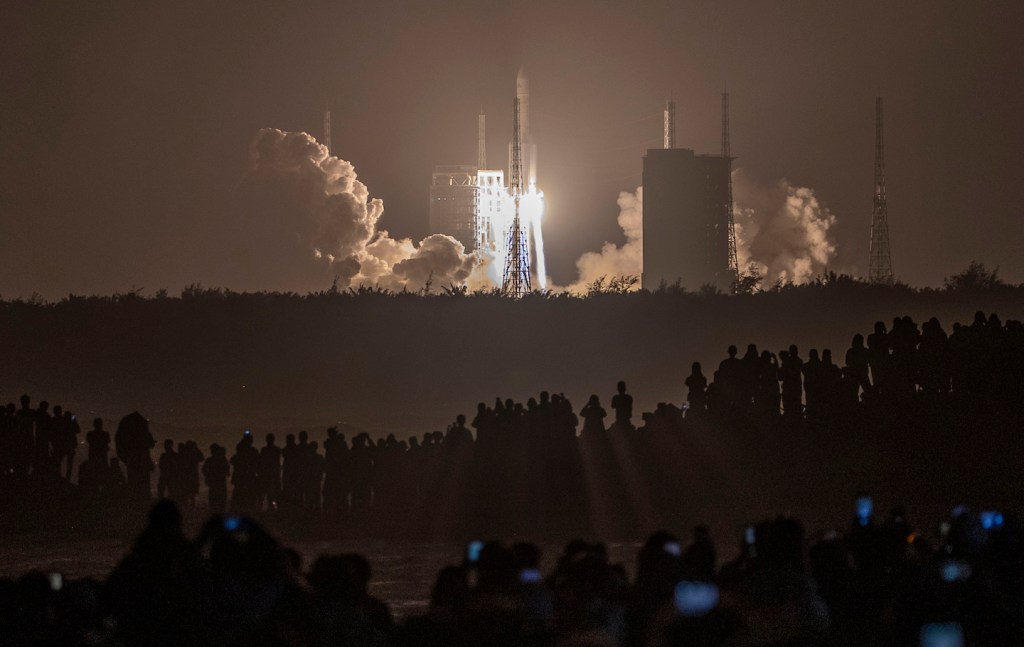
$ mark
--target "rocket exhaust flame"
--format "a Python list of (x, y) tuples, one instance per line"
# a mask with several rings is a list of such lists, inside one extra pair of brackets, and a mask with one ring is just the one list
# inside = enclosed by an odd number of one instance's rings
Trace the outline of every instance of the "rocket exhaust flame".
[(543, 192), (538, 191), (535, 186), (531, 185), (528, 193), (524, 196), (523, 209), (533, 235), (534, 254), (536, 262), (536, 272), (537, 284), (540, 290), (546, 291), (548, 287), (547, 282), (546, 264), (542, 226), (542, 222), (544, 210)]

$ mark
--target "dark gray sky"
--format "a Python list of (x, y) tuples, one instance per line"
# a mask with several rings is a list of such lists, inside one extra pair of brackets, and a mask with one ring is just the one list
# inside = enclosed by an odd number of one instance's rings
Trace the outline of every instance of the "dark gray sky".
[(615, 197), (639, 185), (642, 150), (660, 142), (660, 109), (669, 92), (677, 99), (678, 145), (715, 153), (719, 146), (719, 93), (727, 82), (732, 98), (733, 151), (746, 172), (768, 184), (782, 177), (809, 188), (836, 214), (837, 269), (865, 272), (872, 189), (874, 96), (885, 96), (890, 227), (896, 275), (914, 285), (935, 284), (973, 259), (1000, 266), (1005, 279), (1024, 282), (1020, 176), (1024, 163), (1024, 84), (1021, 77), (1023, 12), (1019, 3), (909, 2), (498, 2), (486, 0), (439, 2), (184, 2), (5, 3), (0, 38), (0, 294), (50, 296), (167, 287), (174, 293), (189, 282), (230, 286), (245, 283), (223, 253), (237, 239), (232, 192), (243, 171), (248, 142), (261, 126), (319, 133), (324, 98), (332, 104), (334, 151), (352, 162), (373, 196), (384, 199), (383, 226), (396, 236), (424, 237), (427, 232), (428, 186), (433, 165), (475, 162), (476, 112), (482, 103), (489, 117), (490, 159), (505, 159), (517, 68), (524, 64), (531, 79), (531, 125), (539, 150), (539, 182), (549, 198), (546, 228), (549, 270), (560, 284), (573, 280), (575, 258), (606, 240), (621, 242)]

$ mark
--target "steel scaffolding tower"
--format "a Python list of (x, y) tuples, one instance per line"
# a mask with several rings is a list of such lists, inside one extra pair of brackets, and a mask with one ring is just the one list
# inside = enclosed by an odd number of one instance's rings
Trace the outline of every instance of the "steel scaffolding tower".
[(873, 283), (892, 284), (894, 279), (892, 265), (888, 227), (884, 169), (883, 106), (882, 97), (876, 97), (876, 143), (875, 180), (869, 258), (869, 280)]
[(530, 272), (530, 260), (528, 246), (527, 233), (522, 226), (520, 210), (520, 203), (523, 190), (522, 137), (520, 121), (520, 98), (514, 99), (514, 124), (509, 188), (512, 195), (514, 206), (514, 216), (508, 233), (502, 291), (507, 297), (520, 298), (531, 291)]
[(485, 115), (483, 111), (483, 107), (482, 105), (478, 118), (478, 170), (483, 170), (487, 168), (486, 163), (486, 141), (485, 134), (486, 132)]
[(728, 191), (726, 205), (727, 211), (728, 270), (731, 274), (730, 283), (734, 288), (739, 276), (736, 243), (734, 216), (734, 206), (731, 170), (732, 157), (730, 151), (729, 102), (729, 96), (726, 91), (722, 96), (722, 157), (726, 160), (728, 181), (727, 190)]

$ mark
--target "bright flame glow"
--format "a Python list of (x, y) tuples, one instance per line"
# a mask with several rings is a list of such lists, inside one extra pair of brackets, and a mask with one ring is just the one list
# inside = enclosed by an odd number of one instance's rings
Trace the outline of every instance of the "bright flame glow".
[(533, 237), (534, 254), (536, 261), (536, 270), (537, 284), (540, 290), (547, 291), (546, 263), (542, 227), (542, 220), (544, 212), (544, 193), (537, 190), (535, 185), (531, 184), (528, 191), (523, 197), (521, 204), (521, 209), (528, 225), (532, 229)]
[[(478, 190), (477, 209), (478, 252), (482, 258), (487, 259), (487, 278), (498, 287), (502, 282), (510, 231), (515, 215), (515, 203), (509, 187), (503, 185), (504, 177), (502, 171), (479, 171), (477, 181)], [(520, 214), (521, 224), (528, 246), (532, 245), (531, 256), (534, 260), (533, 274), (536, 278), (536, 286), (541, 290), (548, 290), (542, 223), (545, 208), (544, 193), (531, 184), (529, 188), (520, 198)]]

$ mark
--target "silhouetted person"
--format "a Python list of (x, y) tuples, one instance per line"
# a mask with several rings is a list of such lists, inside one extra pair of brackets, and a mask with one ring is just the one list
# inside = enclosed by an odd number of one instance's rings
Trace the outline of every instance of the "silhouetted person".
[(878, 320), (874, 327), (874, 332), (867, 337), (867, 352), (871, 375), (871, 381), (875, 390), (884, 395), (888, 395), (891, 389), (890, 372), (890, 340), (884, 322)]
[(65, 475), (65, 479), (70, 481), (75, 457), (79, 443), (79, 437), (81, 433), (81, 427), (77, 421), (77, 417), (71, 411), (65, 411), (64, 415), (68, 425), (68, 430), (63, 439), (62, 452), (62, 457), (66, 462)]
[[(823, 372), (822, 363), (817, 349), (810, 349), (807, 362), (803, 364), (802, 368), (804, 392), (806, 399), (806, 412), (809, 419), (820, 420), (823, 413), (823, 383), (822, 376)], [(793, 353), (791, 349), (791, 358)]]
[(314, 441), (307, 444), (307, 453), (304, 472), (306, 476), (304, 483), (304, 507), (315, 512), (319, 512), (321, 508), (321, 497), (322, 481), (324, 470), (324, 460), (318, 449), (318, 443)]
[(148, 501), (151, 496), (150, 472), (155, 468), (149, 452), (155, 445), (155, 441), (149, 431), (148, 422), (139, 412), (133, 412), (120, 420), (115, 437), (116, 456), (124, 462), (127, 472), (127, 495), (134, 502)]
[(386, 605), (369, 594), (368, 587), (371, 574), (370, 564), (364, 557), (354, 554), (339, 555), (323, 555), (317, 558), (308, 576), (308, 580), (312, 588), (316, 607), (323, 633), (324, 644), (365, 645), (369, 647), (388, 644), (394, 626), (391, 614)]
[(742, 378), (742, 361), (736, 357), (738, 350), (735, 345), (730, 345), (727, 350), (728, 357), (721, 362), (715, 377), (715, 381), (720, 391), (723, 405), (723, 411), (730, 412), (735, 412), (735, 406), (739, 403)]
[(466, 416), (462, 414), (458, 414), (454, 424), (449, 426), (446, 436), (445, 442), (452, 445), (459, 445), (463, 446), (472, 445), (473, 441), (472, 434), (466, 426)]
[(693, 581), (713, 581), (715, 578), (717, 558), (717, 553), (708, 527), (703, 525), (694, 527), (694, 536), (693, 541), (682, 554), (682, 572), (685, 579)]
[(493, 448), (495, 440), (494, 436), (495, 432), (495, 416), (494, 411), (487, 407), (485, 403), (481, 402), (477, 406), (477, 412), (471, 424), (476, 431), (476, 441), (478, 449), (485, 452)]
[(745, 353), (739, 364), (737, 386), (737, 402), (740, 408), (740, 413), (747, 414), (752, 409), (761, 369), (761, 359), (755, 344), (749, 344)]
[(698, 417), (704, 413), (706, 405), (706, 393), (708, 386), (708, 382), (702, 371), (700, 362), (694, 362), (691, 369), (691, 373), (686, 379), (684, 383), (687, 388), (687, 399), (689, 406), (688, 415), (696, 416)]
[(583, 429), (580, 434), (584, 438), (598, 438), (603, 437), (605, 430), (603, 421), (607, 414), (600, 404), (598, 396), (595, 394), (590, 396), (587, 404), (581, 409), (580, 414), (584, 421)]
[(372, 450), (368, 445), (369, 437), (366, 433), (361, 433), (354, 436), (350, 457), (350, 464), (352, 483), (352, 491), (351, 508), (353, 513), (365, 513), (369, 508), (371, 499), (373, 475)]
[(199, 475), (201, 466), (205, 458), (195, 441), (190, 440), (185, 443), (179, 459), (180, 463), (183, 501), (191, 508), (195, 506), (199, 490)]
[(227, 482), (230, 470), (230, 466), (226, 454), (226, 448), (214, 442), (210, 447), (210, 456), (204, 463), (202, 469), (204, 481), (208, 488), (208, 494), (209, 506), (212, 513), (220, 513), (226, 511), (227, 501)]
[(80, 488), (90, 495), (96, 495), (101, 492), (107, 477), (109, 466), (109, 447), (111, 439), (109, 433), (103, 429), (103, 421), (100, 417), (93, 420), (93, 429), (86, 433), (86, 442), (88, 447), (87, 458), (79, 467), (78, 476), (78, 484)]
[(231, 507), (233, 511), (255, 511), (257, 496), (257, 469), (259, 457), (258, 451), (254, 448), (252, 434), (247, 430), (236, 446), (236, 453), (230, 460), (232, 471), (232, 483), (233, 487)]
[(615, 421), (614, 426), (622, 430), (633, 430), (631, 420), (632, 416), (633, 402), (632, 396), (626, 393), (626, 383), (620, 380), (617, 385), (617, 393), (612, 397), (611, 406), (615, 413)]
[(299, 450), (294, 434), (286, 434), (285, 446), (281, 449), (282, 469), (281, 503), (283, 508), (292, 509), (298, 507), (301, 497), (299, 484), (301, 473)]
[(780, 398), (781, 393), (779, 383), (779, 364), (775, 355), (765, 349), (761, 354), (759, 359), (754, 396), (755, 409), (758, 417), (764, 421), (770, 420), (778, 416), (779, 412)]
[(280, 497), (281, 487), (281, 448), (275, 444), (275, 436), (272, 432), (265, 435), (265, 446), (260, 449), (258, 465), (258, 502), (257, 509), (263, 509), (272, 510), (277, 504)]
[(14, 452), (13, 461), (13, 468), (15, 476), (23, 476), (28, 474), (33, 462), (33, 452), (35, 445), (35, 422), (36, 418), (35, 411), (30, 408), (31, 397), (23, 394), (20, 399), (21, 407), (16, 413), (13, 424), (14, 431), (12, 441), (12, 448)]
[(200, 582), (195, 579), (198, 575), (198, 555), (182, 533), (180, 512), (172, 501), (160, 500), (150, 511), (147, 526), (136, 540), (132, 549), (111, 574), (107, 588), (110, 613), (116, 622), (119, 641), (129, 645), (152, 644), (156, 645), (195, 644), (198, 637), (191, 632), (199, 631), (197, 612), (202, 603)]
[(324, 467), (323, 506), (325, 511), (329, 511), (336, 515), (344, 515), (348, 510), (347, 466), (348, 454), (348, 446), (344, 435), (338, 433), (337, 427), (332, 427), (327, 430), (328, 437), (324, 442)]
[(860, 391), (867, 393), (871, 387), (869, 376), (869, 352), (864, 343), (864, 336), (858, 333), (852, 338), (851, 347), (846, 351), (845, 360), (846, 373), (851, 381), (849, 388), (854, 391), (854, 396)]
[(86, 433), (86, 440), (88, 448), (87, 460), (97, 460), (105, 464), (109, 461), (109, 448), (111, 440), (110, 434), (103, 429), (103, 420), (100, 418), (95, 418), (93, 422), (93, 429)]
[(174, 498), (177, 489), (176, 485), (177, 481), (180, 477), (178, 460), (179, 456), (174, 450), (174, 441), (171, 439), (165, 439), (163, 444), (164, 450), (158, 460), (158, 469), (159, 471), (156, 495), (158, 499), (169, 498)]
[(37, 476), (51, 477), (57, 472), (56, 467), (53, 463), (51, 451), (51, 442), (53, 431), (52, 417), (49, 412), (49, 403), (41, 400), (35, 412), (35, 434), (34, 438), (35, 444), (33, 458), (33, 474)]
[(782, 398), (784, 415), (790, 419), (798, 419), (802, 416), (803, 410), (802, 406), (803, 384), (802, 376), (803, 362), (799, 357), (797, 345), (791, 345), (783, 358), (783, 353), (779, 353), (781, 359), (779, 373), (779, 378), (782, 384)]
[(843, 374), (841, 369), (833, 362), (831, 349), (823, 349), (821, 360), (821, 395), (824, 414), (827, 418), (833, 418), (837, 413), (837, 407), (842, 398)]
[(52, 422), (51, 445), (53, 454), (52, 459), (58, 473), (62, 473), (65, 480), (70, 480), (73, 464), (78, 442), (78, 436), (81, 430), (74, 416), (68, 411), (64, 411), (58, 405), (54, 410), (54, 417)]

